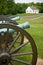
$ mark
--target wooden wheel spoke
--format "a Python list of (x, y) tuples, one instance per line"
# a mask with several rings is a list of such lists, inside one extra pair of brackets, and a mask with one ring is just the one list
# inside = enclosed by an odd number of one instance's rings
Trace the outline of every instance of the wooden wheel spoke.
[(10, 55), (12, 56), (19, 56), (28, 55), (32, 55), (34, 53), (32, 52), (26, 52), (24, 53), (18, 53)]
[(15, 65), (11, 62), (10, 63), (11, 65)]
[(15, 53), (19, 50), (26, 45), (27, 45), (28, 42), (27, 42), (23, 44), (18, 47), (12, 52), (11, 53), (11, 54)]
[(16, 61), (27, 65), (31, 65), (32, 64), (25, 61), (19, 59), (13, 58), (12, 57), (12, 61)]
[(12, 42), (10, 47), (9, 50), (9, 52), (18, 38), (19, 38), (20, 34), (20, 32), (15, 38), (13, 42)]

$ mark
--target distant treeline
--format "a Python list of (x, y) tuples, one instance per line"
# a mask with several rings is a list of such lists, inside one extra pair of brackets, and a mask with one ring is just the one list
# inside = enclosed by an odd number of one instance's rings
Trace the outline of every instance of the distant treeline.
[(26, 8), (29, 6), (34, 6), (38, 8), (40, 13), (43, 13), (43, 3), (32, 3), (34, 2), (30, 3), (15, 3), (14, 0), (0, 0), (0, 15), (4, 14), (5, 15), (9, 15), (10, 14), (14, 15), (18, 13), (25, 13)]

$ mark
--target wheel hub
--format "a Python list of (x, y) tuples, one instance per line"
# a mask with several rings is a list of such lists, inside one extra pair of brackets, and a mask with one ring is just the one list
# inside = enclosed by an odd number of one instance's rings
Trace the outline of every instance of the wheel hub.
[(7, 65), (10, 61), (10, 55), (7, 53), (1, 53), (0, 56), (0, 65)]

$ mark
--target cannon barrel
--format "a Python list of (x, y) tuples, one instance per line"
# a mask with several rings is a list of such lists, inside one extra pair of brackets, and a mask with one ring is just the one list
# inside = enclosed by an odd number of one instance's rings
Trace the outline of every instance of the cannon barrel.
[[(30, 28), (30, 26), (29, 22), (25, 22), (25, 23), (17, 25), (19, 27), (23, 29)], [(5, 29), (0, 29), (0, 32), (4, 31), (5, 33), (7, 30), (7, 28), (3, 28)], [(12, 29), (9, 29), (9, 33), (10, 32), (12, 33), (16, 31)]]
[(15, 21), (20, 20), (20, 18), (18, 15), (18, 17), (12, 18), (10, 19)]
[[(28, 22), (23, 23), (18, 25), (17, 26), (23, 29), (30, 28), (30, 23)], [(9, 32), (13, 33), (14, 31), (15, 30), (9, 29)]]
[(21, 28), (26, 29), (26, 28), (30, 28), (30, 26), (29, 22), (27, 22), (17, 25), (18, 26)]

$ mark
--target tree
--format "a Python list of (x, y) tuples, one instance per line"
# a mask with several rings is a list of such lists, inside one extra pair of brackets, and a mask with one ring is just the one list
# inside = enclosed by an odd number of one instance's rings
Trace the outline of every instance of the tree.
[(40, 13), (43, 13), (43, 3), (41, 3)]
[(0, 0), (0, 14), (7, 14), (7, 9), (8, 11), (7, 4), (7, 0)]
[(8, 8), (8, 14), (13, 14), (15, 9), (15, 5), (14, 0), (8, 0), (7, 4)]
[(0, 14), (12, 14), (14, 12), (15, 6), (14, 0), (0, 0)]

